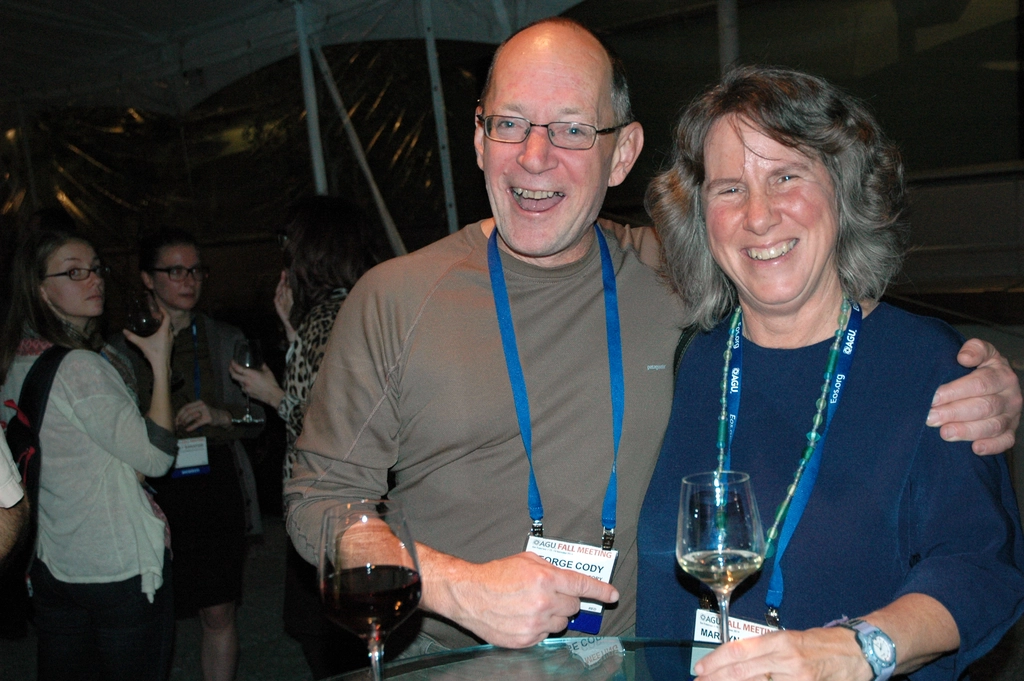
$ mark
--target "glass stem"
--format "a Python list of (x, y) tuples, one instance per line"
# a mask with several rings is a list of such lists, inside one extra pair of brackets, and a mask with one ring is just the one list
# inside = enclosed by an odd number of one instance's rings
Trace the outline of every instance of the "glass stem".
[(251, 403), (251, 399), (248, 393), (246, 393), (247, 404), (246, 409), (246, 414), (245, 416), (247, 422), (252, 418), (250, 408)]
[(374, 681), (382, 681), (382, 661), (384, 650), (383, 642), (377, 641), (375, 637), (369, 640), (369, 656), (371, 664), (371, 668)]
[(720, 627), (721, 641), (723, 644), (730, 642), (729, 623), (728, 625), (729, 613), (729, 609), (730, 593), (716, 594), (720, 611)]

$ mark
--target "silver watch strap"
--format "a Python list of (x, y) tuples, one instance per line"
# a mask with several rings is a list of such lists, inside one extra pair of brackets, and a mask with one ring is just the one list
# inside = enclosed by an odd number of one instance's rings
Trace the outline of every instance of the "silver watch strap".
[[(890, 637), (877, 627), (861, 619), (852, 619), (839, 625), (854, 631), (866, 660), (875, 674), (874, 681), (888, 681), (894, 673), (896, 666), (896, 648)], [(873, 641), (877, 638), (882, 638), (892, 650), (892, 660), (887, 664), (878, 658), (873, 647)]]

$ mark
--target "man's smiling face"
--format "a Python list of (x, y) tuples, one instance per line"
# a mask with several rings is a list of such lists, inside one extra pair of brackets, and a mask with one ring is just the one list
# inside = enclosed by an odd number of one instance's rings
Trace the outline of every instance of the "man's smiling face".
[[(593, 237), (591, 226), (597, 217), (608, 187), (623, 182), (642, 144), (642, 131), (636, 122), (616, 133), (600, 136), (590, 150), (566, 150), (551, 145), (545, 128), (533, 128), (525, 141), (517, 144), (498, 142), (487, 138), (479, 120), (475, 134), (476, 159), (483, 172), (502, 248), (519, 259), (549, 268), (575, 261), (586, 253)], [(603, 48), (593, 37), (574, 27), (547, 22), (521, 32), (504, 46), (493, 69), (489, 94), (476, 113), (483, 115), (504, 115), (520, 117), (539, 124), (562, 121), (590, 124), (601, 130), (624, 122), (615, 120), (611, 96), (611, 65)]]

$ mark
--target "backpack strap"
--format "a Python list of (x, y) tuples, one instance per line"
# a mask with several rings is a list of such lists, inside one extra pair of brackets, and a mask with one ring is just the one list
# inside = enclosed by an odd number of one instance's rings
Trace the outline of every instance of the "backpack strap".
[(696, 335), (699, 329), (696, 325), (692, 325), (683, 329), (674, 352), (673, 371), (673, 377), (677, 374), (680, 363), (684, 354)]
[[(57, 371), (65, 356), (70, 352), (70, 348), (54, 345), (43, 352), (31, 367), (23, 383), (18, 402), (16, 418), (24, 423), (26, 417), (37, 445), (48, 401), (48, 397)], [(26, 489), (26, 493), (30, 504), (30, 538), (34, 546), (34, 536), (37, 525), (41, 447), (36, 447), (34, 451), (27, 451), (25, 457), (18, 453), (19, 459), (18, 463)]]
[(27, 417), (34, 432), (37, 436), (40, 432), (43, 418), (45, 414), (49, 394), (56, 373), (65, 356), (72, 350), (64, 346), (53, 345), (43, 352), (30, 369), (23, 383), (18, 402), (19, 411)]

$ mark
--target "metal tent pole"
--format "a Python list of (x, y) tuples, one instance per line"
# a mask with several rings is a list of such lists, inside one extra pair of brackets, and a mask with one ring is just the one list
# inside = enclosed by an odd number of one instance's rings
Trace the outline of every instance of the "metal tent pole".
[(341, 118), (355, 157), (368, 183), (390, 243), (397, 256), (407, 253), (406, 249), (369, 166), (360, 140), (341, 97), (330, 67), (320, 47), (314, 39), (313, 52), (317, 59), (318, 65), (328, 90)]
[(434, 34), (431, 0), (419, 0), (423, 20), (434, 113), (438, 141), (449, 233), (455, 233), (459, 228), (455, 198), (445, 109)]
[(717, 7), (719, 46), (720, 72), (723, 75), (739, 60), (738, 15), (737, 0), (718, 0)]
[(306, 112), (306, 118), (316, 195), (324, 195), (328, 194), (324, 156), (319, 121), (318, 105), (308, 42), (308, 31), (303, 2), (294, 2), (298, 43), (298, 52)]
[(22, 101), (19, 99), (17, 103), (18, 109), (20, 129), (20, 139), (25, 157), (30, 199), (34, 210), (39, 210), (40, 206), (36, 185), (36, 183), (27, 125)]

